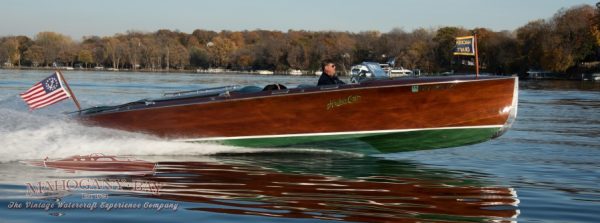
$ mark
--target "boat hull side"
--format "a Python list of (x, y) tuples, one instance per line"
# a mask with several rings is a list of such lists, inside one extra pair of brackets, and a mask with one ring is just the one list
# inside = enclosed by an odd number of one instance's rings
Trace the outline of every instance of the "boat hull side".
[(359, 133), (342, 133), (320, 134), (313, 135), (309, 134), (297, 135), (251, 137), (247, 138), (231, 138), (195, 139), (183, 140), (190, 142), (217, 142), (222, 144), (243, 147), (266, 148), (279, 148), (284, 147), (339, 150), (351, 152), (357, 152), (369, 154), (374, 153), (390, 153), (433, 149), (453, 147), (478, 143), (491, 139), (499, 131), (502, 126), (474, 126), (471, 127), (431, 129), (409, 130), (402, 130), (381, 132)]
[[(516, 78), (497, 78), (499, 79), (450, 81), (431, 83), (394, 84), (379, 86), (356, 86), (350, 85), (343, 88), (324, 91), (301, 91), (292, 89), (289, 93), (242, 98), (233, 97), (206, 103), (196, 103), (147, 108), (98, 114), (81, 117), (82, 122), (92, 125), (150, 134), (173, 140), (186, 141), (222, 141), (226, 144), (250, 147), (276, 147), (306, 144), (320, 144), (343, 140), (357, 141), (373, 147), (382, 152), (407, 151), (434, 148), (441, 148), (474, 143), (489, 139), (506, 129), (511, 122), (508, 118), (516, 116), (516, 106), (517, 82)], [(431, 135), (440, 137), (430, 143), (426, 137)], [(465, 136), (464, 140), (459, 136)]]

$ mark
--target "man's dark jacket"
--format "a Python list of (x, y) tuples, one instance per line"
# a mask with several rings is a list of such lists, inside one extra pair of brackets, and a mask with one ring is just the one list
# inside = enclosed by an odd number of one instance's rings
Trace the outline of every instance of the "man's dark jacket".
[(345, 84), (344, 82), (338, 79), (337, 75), (335, 75), (332, 77), (331, 77), (324, 72), (323, 72), (319, 79), (317, 86), (328, 85), (341, 84)]

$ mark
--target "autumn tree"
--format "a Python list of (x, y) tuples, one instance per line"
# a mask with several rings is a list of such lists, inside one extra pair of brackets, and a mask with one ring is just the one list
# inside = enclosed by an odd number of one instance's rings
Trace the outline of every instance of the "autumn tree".
[(546, 38), (542, 47), (543, 50), (541, 58), (539, 58), (540, 64), (542, 69), (547, 70), (558, 72), (564, 72), (568, 68), (572, 66), (575, 58), (572, 52), (566, 47), (560, 47), (563, 43), (558, 35), (551, 35)]
[(596, 5), (595, 14), (591, 21), (590, 28), (591, 31), (595, 41), (597, 45), (600, 45), (600, 3), (599, 1)]
[(77, 54), (77, 60), (83, 63), (84, 63), (84, 67), (87, 68), (89, 64), (93, 63), (94, 60), (93, 59), (92, 51), (88, 49), (80, 49), (78, 53)]
[(289, 30), (287, 34), (288, 42), (288, 51), (286, 59), (287, 63), (291, 69), (304, 69), (310, 65), (310, 57), (309, 50), (310, 36), (305, 33), (307, 32)]
[(456, 37), (469, 35), (472, 34), (462, 28), (454, 27), (443, 27), (438, 29), (435, 36), (433, 40), (435, 44), (435, 59), (438, 63), (438, 68), (434, 68), (435, 71), (451, 70), (452, 68), (453, 55), (452, 53), (455, 46)]
[[(159, 46), (159, 51), (161, 55), (158, 64), (163, 67), (168, 71), (170, 69), (172, 60), (171, 55), (172, 51), (176, 49), (177, 44), (181, 44), (182, 41), (185, 41), (186, 38), (184, 38), (185, 34), (183, 34), (177, 31), (174, 32), (166, 29), (162, 29), (153, 34), (156, 39), (155, 46)], [(173, 52), (176, 53), (178, 52)]]
[(208, 68), (210, 65), (210, 59), (208, 53), (206, 49), (202, 47), (192, 47), (190, 50), (190, 65), (197, 67)]
[(381, 33), (377, 31), (370, 31), (368, 32), (361, 32), (355, 35), (354, 38), (358, 44), (354, 45), (353, 53), (355, 56), (353, 63), (359, 63), (363, 61), (363, 60), (368, 61), (377, 61), (380, 57), (379, 53), (377, 52), (375, 47), (377, 44), (378, 38), (380, 37)]
[(162, 53), (162, 46), (154, 36), (145, 36), (142, 40), (142, 55), (141, 60), (142, 60), (145, 67), (151, 70), (159, 69), (161, 65)]
[(29, 61), (32, 65), (33, 67), (37, 67), (42, 64), (44, 63), (44, 51), (42, 47), (37, 45), (33, 45), (26, 50), (24, 54), (24, 58)]
[(17, 51), (13, 58), (19, 58), (14, 61), (13, 60), (13, 65), (15, 62), (17, 66), (20, 67), (24, 58), (24, 54), (27, 49), (32, 46), (34, 42), (29, 38), (25, 36), (16, 36), (12, 37), (9, 37), (16, 40), (17, 41), (18, 49), (18, 53)]
[(255, 67), (262, 69), (287, 70), (289, 67), (286, 62), (288, 41), (284, 33), (277, 31), (273, 31), (275, 32), (263, 33), (260, 40), (254, 44), (254, 51), (257, 59), (255, 62)]
[(232, 64), (234, 69), (245, 70), (250, 70), (256, 59), (256, 54), (250, 49), (246, 47), (247, 48), (242, 48), (235, 51), (232, 58), (233, 60)]
[(434, 59), (435, 53), (433, 38), (434, 32), (429, 30), (421, 29), (417, 29), (408, 35), (404, 41), (406, 41), (406, 48), (402, 49), (403, 48), (397, 49), (400, 51), (391, 54), (396, 56), (396, 66), (402, 66), (406, 68), (413, 69), (421, 69), (429, 71), (433, 69), (436, 63)]
[(507, 31), (497, 32), (482, 28), (475, 30), (478, 35), (478, 40), (479, 60), (482, 68), (492, 73), (503, 74), (519, 68), (516, 65), (516, 59), (518, 56), (518, 44), (513, 34)]
[[(394, 60), (397, 60), (399, 56), (408, 50), (409, 46), (412, 44), (410, 38), (410, 34), (399, 28), (395, 28), (387, 33), (382, 34), (377, 43), (376, 47), (376, 51), (382, 56), (379, 61), (382, 62), (386, 62)], [(403, 61), (404, 66), (412, 67), (414, 64), (407, 61)]]
[[(42, 51), (43, 59), (43, 63), (47, 66), (52, 63), (57, 61), (59, 59), (59, 55), (62, 59), (69, 60), (67, 58), (70, 54), (69, 50), (73, 43), (70, 37), (65, 36), (54, 32), (41, 32), (36, 35), (35, 40), (35, 45), (40, 47)], [(68, 62), (67, 60), (62, 62)]]
[(118, 38), (114, 37), (105, 37), (107, 38), (103, 38), (103, 42), (104, 48), (106, 55), (108, 55), (108, 59), (112, 65), (113, 70), (114, 69), (118, 69), (123, 55), (121, 52), (122, 52), (121, 45), (122, 47), (121, 42)]
[(286, 61), (290, 67), (290, 68), (295, 69), (301, 69), (309, 66), (309, 56), (308, 51), (305, 46), (301, 44), (295, 43), (296, 44), (291, 44), (287, 54)]
[[(96, 66), (105, 64), (104, 63), (108, 57), (104, 44), (105, 43), (103, 39), (97, 36), (87, 36), (82, 39), (84, 40), (82, 41), (80, 50), (86, 50), (90, 52), (92, 57), (91, 62), (88, 61), (87, 62), (91, 64), (95, 64)], [(87, 61), (82, 61), (80, 61), (85, 63)]]
[(173, 41), (168, 44), (169, 60), (169, 64), (173, 64), (174, 65), (181, 70), (182, 70), (186, 67), (185, 66), (189, 65), (190, 57), (190, 55), (187, 49), (182, 45), (179, 42)]
[(537, 20), (528, 23), (524, 26), (519, 28), (516, 32), (519, 50), (519, 59), (522, 66), (520, 69), (521, 72), (525, 72), (528, 68), (534, 68), (541, 69), (541, 59), (544, 53), (543, 43), (547, 42), (547, 38), (551, 31), (551, 27), (543, 20)]
[(128, 34), (125, 41), (123, 45), (124, 47), (124, 51), (127, 61), (131, 66), (132, 69), (135, 70), (140, 66), (140, 61), (142, 57), (142, 50), (143, 48), (141, 39), (138, 37), (134, 37), (130, 34)]
[(504, 73), (524, 72), (530, 69), (543, 69), (558, 72), (575, 73), (582, 62), (600, 60), (600, 3), (595, 8), (586, 4), (560, 10), (550, 19), (532, 21), (513, 31), (496, 31), (484, 28), (469, 30), (458, 27), (443, 27), (436, 29), (417, 29), (410, 32), (397, 28), (385, 33), (377, 31), (368, 31), (356, 33), (328, 31), (315, 32), (290, 30), (286, 32), (265, 30), (235, 31), (224, 30), (219, 32), (197, 29), (190, 34), (163, 29), (150, 33), (131, 31), (106, 37), (84, 37), (82, 43), (76, 43), (68, 37), (54, 32), (39, 32), (33, 40), (23, 36), (11, 37), (0, 37), (0, 63), (18, 64), (22, 61), (33, 66), (47, 65), (57, 62), (72, 64), (76, 61), (83, 63), (109, 66), (115, 69), (127, 67), (151, 70), (177, 68), (177, 69), (219, 67), (242, 70), (257, 69), (272, 69), (280, 71), (288, 69), (319, 70), (322, 59), (331, 59), (339, 63), (339, 72), (344, 73), (351, 65), (364, 61), (385, 62), (395, 58), (396, 65), (411, 69), (418, 68), (426, 72), (438, 72), (456, 69), (471, 69), (453, 62), (460, 60), (471, 60), (472, 57), (456, 57), (452, 55), (456, 37), (478, 33), (478, 38), (481, 68), (483, 72)]
[(74, 62), (75, 62), (77, 58), (77, 54), (79, 50), (80, 45), (77, 44), (71, 41), (68, 41), (63, 44), (59, 51), (57, 56), (57, 60), (67, 65), (68, 66), (72, 66)]
[(20, 43), (18, 39), (14, 37), (10, 37), (6, 38), (0, 39), (0, 63), (1, 61), (0, 66), (5, 62), (13, 66), (16, 64), (20, 64), (21, 57), (21, 53), (19, 49), (20, 47)]
[(191, 35), (192, 36), (198, 41), (199, 45), (205, 45), (209, 42), (211, 42), (214, 37), (218, 36), (218, 33), (217, 33), (213, 31), (204, 30), (200, 29), (195, 29)]
[(230, 57), (236, 49), (236, 45), (233, 41), (226, 37), (216, 36), (211, 41), (206, 44), (207, 48), (208, 54), (211, 58), (211, 65), (217, 67), (226, 67), (230, 62)]
[[(569, 68), (575, 66), (578, 62), (583, 61), (589, 56), (593, 54), (597, 46), (591, 29), (593, 18), (595, 14), (594, 8), (588, 5), (583, 5), (570, 8), (565, 10), (561, 9), (553, 18), (550, 24), (553, 30), (552, 36), (549, 40), (548, 44), (553, 44), (550, 49), (546, 50), (543, 61), (548, 64), (543, 68), (559, 72), (564, 72)], [(551, 55), (555, 53), (559, 53), (559, 55)]]

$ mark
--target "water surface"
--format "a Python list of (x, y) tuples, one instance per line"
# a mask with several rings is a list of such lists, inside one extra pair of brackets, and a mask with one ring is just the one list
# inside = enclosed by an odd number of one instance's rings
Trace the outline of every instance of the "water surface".
[[(146, 135), (80, 125), (68, 119), (61, 113), (74, 110), (73, 102), (64, 101), (45, 109), (29, 112), (18, 94), (50, 74), (46, 71), (20, 71), (0, 70), (0, 161), (0, 214), (3, 222), (123, 222), (317, 222), (322, 221), (387, 222), (597, 222), (600, 217), (600, 137), (600, 85), (596, 82), (535, 82), (521, 81), (518, 116), (513, 128), (500, 138), (480, 144), (447, 149), (368, 156), (327, 150), (285, 149), (250, 149), (211, 144), (170, 142)], [(262, 86), (273, 83), (280, 83), (290, 87), (300, 84), (315, 84), (318, 77), (143, 73), (77, 72), (64, 72), (83, 107), (120, 103), (159, 96), (163, 93), (232, 84)], [(26, 161), (82, 155), (92, 153), (126, 156), (157, 164), (151, 172), (122, 171), (86, 171), (29, 165)], [(60, 184), (67, 185), (63, 191)]]

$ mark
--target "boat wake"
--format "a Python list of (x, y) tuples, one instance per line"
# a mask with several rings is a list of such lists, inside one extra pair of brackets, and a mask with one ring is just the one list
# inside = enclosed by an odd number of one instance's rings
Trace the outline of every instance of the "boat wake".
[(103, 128), (83, 126), (71, 120), (57, 112), (51, 115), (42, 110), (31, 113), (31, 112), (0, 108), (0, 143), (3, 148), (0, 152), (0, 162), (7, 162), (25, 160), (49, 158), (60, 158), (70, 156), (97, 153), (101, 153), (113, 155), (166, 156), (212, 155), (222, 153), (244, 153), (273, 152), (277, 151), (286, 152), (294, 151), (298, 149), (252, 149), (208, 143), (191, 143), (167, 141), (162, 139), (147, 135)]

